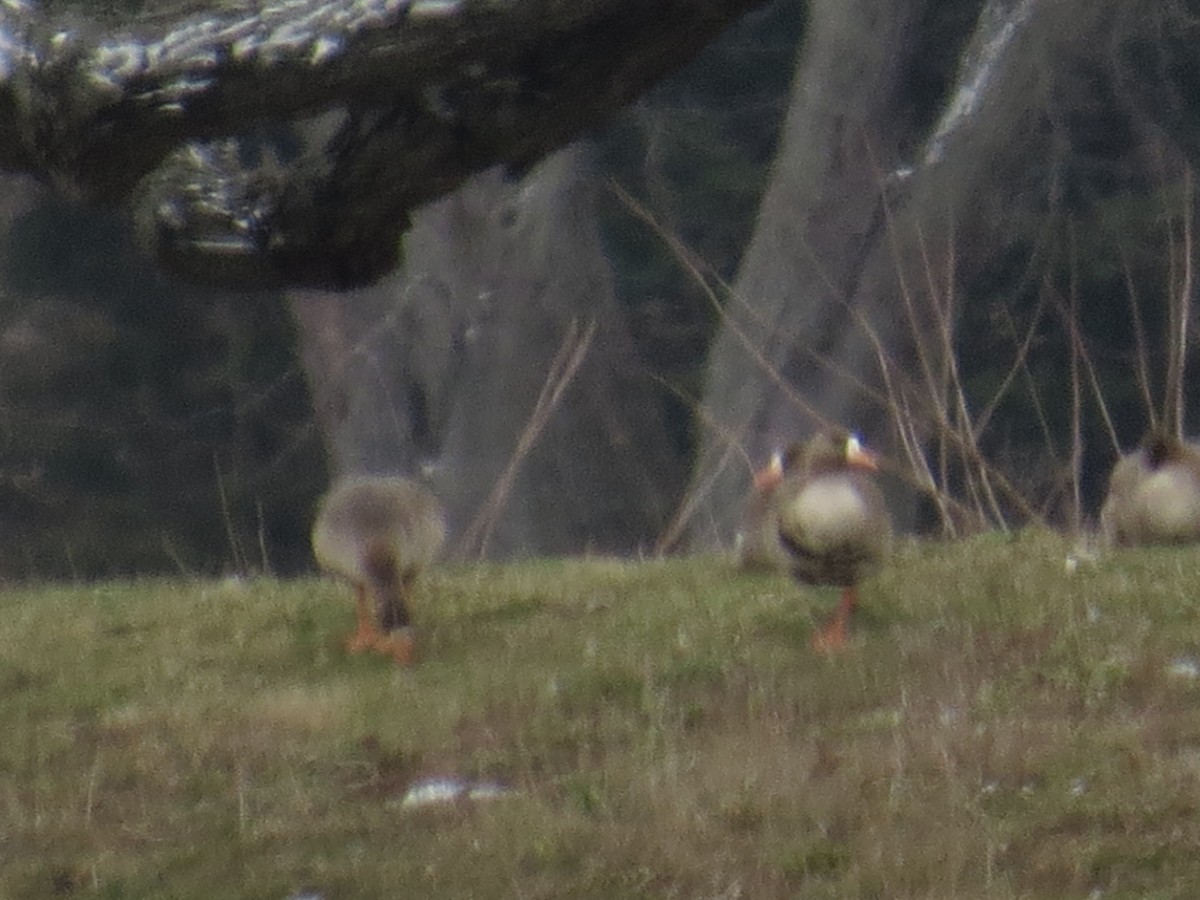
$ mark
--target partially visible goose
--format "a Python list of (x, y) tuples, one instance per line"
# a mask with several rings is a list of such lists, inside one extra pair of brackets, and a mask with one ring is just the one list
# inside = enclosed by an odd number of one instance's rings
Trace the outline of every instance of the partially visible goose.
[(737, 558), (740, 569), (750, 571), (787, 571), (790, 567), (788, 556), (779, 539), (776, 494), (786, 472), (795, 470), (804, 445), (792, 444), (786, 450), (773, 453), (768, 463), (755, 473), (743, 507), (742, 524), (737, 537)]
[(1108, 543), (1117, 546), (1153, 544), (1187, 543), (1200, 541), (1200, 449), (1163, 430), (1153, 429), (1145, 436), (1137, 449), (1119, 459), (1111, 474), (1108, 492), (1101, 513), (1102, 530)]
[(813, 648), (824, 653), (844, 646), (850, 617), (857, 605), (857, 583), (878, 568), (891, 542), (891, 525), (884, 499), (871, 474), (877, 469), (876, 458), (862, 447), (858, 439), (842, 429), (821, 431), (804, 444), (791, 449), (784, 461), (783, 477), (774, 491), (773, 503), (780, 543), (785, 548), (793, 577), (800, 583), (843, 587), (843, 591), (834, 617), (813, 636)]
[(356, 588), (357, 630), (345, 642), (349, 652), (376, 651), (392, 657), (398, 664), (409, 665), (413, 658), (413, 642), (410, 630), (409, 602), (416, 576), (435, 558), (445, 539), (444, 517), (438, 500), (428, 490), (403, 477), (353, 477), (335, 484), (319, 504), (312, 535), (313, 552), (322, 569), (346, 579)]

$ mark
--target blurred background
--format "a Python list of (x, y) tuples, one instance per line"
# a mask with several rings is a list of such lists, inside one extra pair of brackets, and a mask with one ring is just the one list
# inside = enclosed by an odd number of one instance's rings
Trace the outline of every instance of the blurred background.
[[(831, 420), (856, 428), (889, 458), (890, 497), (905, 528), (945, 535), (1038, 522), (1075, 530), (1088, 527), (1118, 448), (1128, 449), (1153, 420), (1184, 428), (1196, 393), (1186, 376), (1193, 331), (1195, 80), (1186, 17), (1109, 0), (1031, 12), (1015, 2), (766, 4), (611, 122), (518, 178), (490, 171), (420, 212), (405, 240), (404, 268), (378, 285), (342, 295), (317, 291), (231, 292), (191, 285), (163, 272), (138, 251), (126, 211), (82, 206), (25, 177), (5, 176), (0, 194), (0, 579), (81, 579), (138, 573), (304, 572), (311, 565), (307, 535), (316, 499), (336, 473), (404, 472), (429, 482), (447, 504), (459, 557), (594, 552), (644, 553), (728, 545), (751, 470), (778, 444)], [(102, 19), (113, 29), (182, 4), (106, 3)]]

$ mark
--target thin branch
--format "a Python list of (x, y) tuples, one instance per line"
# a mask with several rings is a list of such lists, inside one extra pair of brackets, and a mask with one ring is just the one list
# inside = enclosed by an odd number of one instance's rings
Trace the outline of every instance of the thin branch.
[(1071, 420), (1070, 424), (1071, 452), (1070, 463), (1072, 499), (1071, 522), (1072, 529), (1077, 532), (1082, 522), (1082, 495), (1081, 474), (1083, 454), (1082, 419), (1082, 390), (1080, 372), (1080, 360), (1082, 343), (1079, 331), (1080, 316), (1078, 274), (1078, 250), (1073, 221), (1069, 231), (1069, 249), (1068, 294), (1069, 300), (1068, 337), (1070, 345), (1069, 361), (1070, 371), (1070, 398)]
[(1171, 301), (1172, 353), (1167, 388), (1168, 401), (1172, 403), (1174, 428), (1177, 436), (1183, 437), (1185, 422), (1185, 375), (1191, 299), (1194, 286), (1193, 261), (1193, 221), (1194, 199), (1193, 175), (1191, 167), (1187, 166), (1184, 173), (1183, 244), (1181, 251), (1183, 258), (1182, 282)]
[(486, 554), (491, 537), (510, 496), (520, 468), (561, 401), (564, 394), (585, 358), (596, 332), (597, 325), (593, 320), (581, 332), (577, 322), (573, 321), (564, 336), (559, 348), (548, 369), (542, 388), (505, 468), (498, 478), (492, 490), (459, 540), (454, 555), (461, 557), (477, 546), (477, 554), (481, 559)]
[[(1150, 374), (1150, 355), (1141, 313), (1137, 290), (1125, 243), (1122, 239), (1118, 244), (1126, 287), (1126, 295), (1129, 305), (1134, 335), (1137, 383), (1143, 398), (1143, 403), (1151, 429), (1157, 426), (1157, 408), (1153, 401)], [(1114, 450), (1121, 450), (1119, 442), (1114, 442)]]

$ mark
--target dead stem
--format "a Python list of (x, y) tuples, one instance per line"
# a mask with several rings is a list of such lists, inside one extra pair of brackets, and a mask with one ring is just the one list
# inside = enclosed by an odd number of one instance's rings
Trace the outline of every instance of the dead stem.
[(1166, 389), (1166, 403), (1173, 416), (1172, 422), (1176, 435), (1182, 437), (1184, 432), (1184, 387), (1191, 294), (1193, 289), (1192, 236), (1193, 204), (1193, 183), (1192, 172), (1190, 166), (1184, 170), (1184, 188), (1182, 249), (1182, 280), (1169, 306), (1170, 348)]
[(520, 468), (553, 414), (587, 354), (596, 331), (596, 324), (593, 320), (581, 331), (577, 321), (572, 321), (548, 369), (542, 388), (505, 468), (498, 478), (490, 493), (461, 537), (452, 555), (460, 557), (473, 552), (479, 559), (486, 555), (492, 534), (507, 503)]

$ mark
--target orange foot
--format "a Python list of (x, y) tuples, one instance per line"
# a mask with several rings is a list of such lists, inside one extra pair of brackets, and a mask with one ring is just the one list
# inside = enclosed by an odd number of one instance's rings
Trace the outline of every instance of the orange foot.
[(348, 653), (363, 653), (376, 649), (380, 641), (386, 640), (386, 636), (375, 629), (360, 626), (357, 630), (345, 638), (344, 647)]
[(398, 665), (407, 667), (413, 664), (415, 655), (413, 638), (407, 630), (395, 630), (386, 635), (379, 635), (374, 645), (375, 650), (391, 657)]
[(823, 654), (831, 654), (844, 649), (847, 640), (846, 624), (844, 618), (838, 617), (815, 633), (812, 639), (812, 647), (815, 652)]

